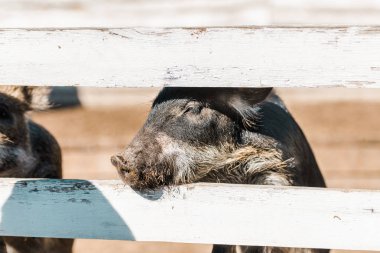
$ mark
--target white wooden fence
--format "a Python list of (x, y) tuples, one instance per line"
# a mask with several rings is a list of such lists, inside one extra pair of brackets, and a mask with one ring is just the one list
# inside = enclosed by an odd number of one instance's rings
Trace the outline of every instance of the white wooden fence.
[(379, 230), (380, 226), (380, 191), (364, 191), (287, 187), (279, 187), (244, 185), (206, 184), (186, 185), (170, 189), (143, 194), (137, 192), (117, 181), (46, 180), (2, 179), (0, 183), (1, 222), (0, 227), (0, 235), (108, 239), (151, 241), (256, 245), (373, 250), (380, 250)]
[[(205, 5), (203, 1), (125, 1), (54, 1), (26, 0), (17, 2), (0, 0), (0, 57), (0, 83), (22, 85), (69, 85), (107, 87), (191, 86), (228, 87), (233, 86), (318, 87), (322, 86), (363, 87), (380, 87), (380, 27), (374, 26), (379, 24), (380, 1), (370, 0), (298, 1), (294, 0), (278, 1), (212, 1)], [(245, 185), (201, 184), (184, 186), (148, 193), (138, 193), (117, 181), (43, 180), (32, 179), (0, 179), (0, 235), (51, 237), (113, 239), (152, 241), (256, 245), (367, 250), (380, 250), (380, 191), (367, 191), (285, 187), (281, 188)], [(241, 25), (260, 25), (266, 24), (321, 24), (368, 25), (363, 27), (353, 26), (331, 27), (241, 27)], [(173, 28), (61, 28), (67, 26), (78, 27), (164, 26)], [(203, 28), (175, 28), (195, 26)], [(61, 27), (47, 29), (38, 27)], [(203, 26), (222, 26), (212, 28)]]
[(331, 86), (362, 87), (380, 87), (380, 27), (301, 28), (230, 27), (232, 28), (136, 28), (114, 29), (6, 29), (0, 30), (0, 82), (4, 84), (108, 86), (140, 87), (169, 85), (174, 86), (241, 86), (308, 87)]

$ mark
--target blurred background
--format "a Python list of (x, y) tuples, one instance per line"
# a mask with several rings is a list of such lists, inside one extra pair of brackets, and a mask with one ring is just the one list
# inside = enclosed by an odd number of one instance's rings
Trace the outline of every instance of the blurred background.
[(0, 0), (0, 24), (2, 28), (21, 27), (113, 27), (140, 26), (188, 27), (201, 26), (232, 26), (255, 25), (329, 25), (333, 26), (342, 25), (370, 25), (379, 24), (380, 1), (376, 0)]
[[(0, 0), (0, 28), (121, 27), (146, 26), (173, 27), (269, 25), (280, 26), (315, 26), (380, 25), (380, 0)], [(277, 89), (279, 93), (302, 128), (310, 142), (329, 187), (348, 188), (380, 189), (380, 117), (380, 90), (368, 89), (345, 89), (341, 88), (303, 89)], [(151, 102), (157, 93), (158, 89), (108, 88), (90, 88), (54, 87), (51, 99), (54, 105), (51, 110), (44, 112), (34, 112), (31, 117), (44, 126), (58, 139), (63, 151), (64, 177), (86, 179), (116, 179), (117, 175), (109, 160), (111, 155), (123, 149), (142, 125), (149, 111)], [(210, 252), (212, 246), (168, 243), (144, 243), (94, 240), (76, 240), (74, 253), (105, 253), (110, 252), (147, 253), (173, 253)]]

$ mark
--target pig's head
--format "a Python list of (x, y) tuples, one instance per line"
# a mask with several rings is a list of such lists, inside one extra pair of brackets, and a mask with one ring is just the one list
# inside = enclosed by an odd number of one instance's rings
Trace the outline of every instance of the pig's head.
[(122, 179), (128, 184), (137, 189), (151, 189), (160, 186), (195, 182), (201, 179), (217, 167), (230, 166), (239, 158), (251, 155), (253, 150), (247, 149), (236, 149), (240, 144), (243, 130), (248, 128), (253, 129), (259, 124), (259, 108), (257, 104), (263, 101), (271, 91), (271, 88), (173, 88), (163, 88), (154, 102), (151, 111), (146, 122), (124, 152), (116, 155), (111, 158), (112, 163), (117, 169)]
[(48, 91), (47, 89), (41, 88), (9, 86), (0, 86), (0, 177), (16, 177), (21, 176), (26, 173), (34, 164), (34, 160), (31, 154), (29, 131), (27, 123), (26, 112), (33, 109), (42, 109), (47, 103), (47, 96), (45, 96)]

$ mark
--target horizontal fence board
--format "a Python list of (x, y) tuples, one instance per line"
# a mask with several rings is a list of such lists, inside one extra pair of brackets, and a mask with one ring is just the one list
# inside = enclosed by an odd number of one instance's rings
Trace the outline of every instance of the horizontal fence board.
[(139, 193), (117, 181), (50, 180), (26, 179), (0, 179), (0, 235), (22, 236), (111, 239), (142, 241), (152, 241), (256, 245), (373, 250), (380, 250), (380, 242), (378, 238), (380, 230), (380, 191), (341, 190), (312, 188), (256, 186), (250, 185), (202, 184), (188, 185), (147, 193)]
[(380, 27), (290, 28), (241, 27), (236, 28), (155, 28), (93, 29), (6, 29), (0, 30), (0, 84), (102, 86), (111, 87), (192, 86), (228, 87), (233, 86), (247, 87), (251, 86), (300, 87), (334, 86), (339, 87), (380, 87)]
[(380, 10), (380, 0), (322, 0), (318, 1), (312, 0), (214, 0), (210, 1), (194, 0), (104, 0), (91, 1), (87, 0), (22, 0), (18, 1), (6, 0), (0, 0), (0, 27), (4, 28), (31, 27), (114, 27), (137, 26), (163, 26), (167, 27), (220, 26), (255, 25), (282, 25), (286, 24), (303, 25), (307, 24), (330, 25), (380, 25), (380, 18), (378, 14)]

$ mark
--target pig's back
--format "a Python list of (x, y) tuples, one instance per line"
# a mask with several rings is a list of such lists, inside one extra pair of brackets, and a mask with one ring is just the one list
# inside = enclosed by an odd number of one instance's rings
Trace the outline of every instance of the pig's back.
[(304, 134), (279, 97), (273, 94), (268, 97), (268, 99), (260, 104), (261, 109), (260, 112), (261, 117), (259, 126), (256, 131), (260, 134), (267, 136), (269, 136), (278, 141), (285, 154), (287, 154), (295, 159), (295, 165), (297, 172), (297, 185), (306, 186), (325, 187), (325, 183), (311, 148)]
[(33, 155), (37, 161), (35, 168), (29, 176), (37, 178), (61, 178), (62, 176), (61, 165), (62, 167), (61, 156), (61, 151), (58, 143), (54, 137), (44, 128), (36, 123), (32, 121), (28, 121), (28, 124), (30, 136), (31, 147)]

